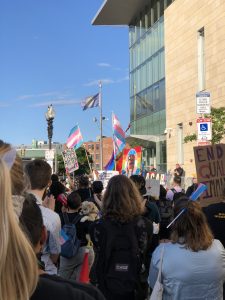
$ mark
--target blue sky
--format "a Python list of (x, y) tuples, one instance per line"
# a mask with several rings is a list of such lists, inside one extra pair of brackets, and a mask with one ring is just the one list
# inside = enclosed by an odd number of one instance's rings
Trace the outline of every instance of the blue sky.
[(98, 79), (103, 81), (103, 115), (110, 119), (104, 122), (104, 135), (111, 135), (111, 114), (112, 110), (117, 115), (125, 130), (129, 122), (129, 79), (128, 31), (127, 27), (95, 26), (90, 25), (92, 20), (104, 0), (1, 0), (0, 5), (0, 138), (15, 145), (26, 144), (31, 144), (32, 139), (47, 140), (47, 124), (44, 116), (48, 105), (52, 103), (56, 112), (56, 117), (54, 121), (54, 128), (53, 141), (65, 142), (70, 130), (77, 122), (80, 126), (84, 140), (95, 140), (99, 132), (98, 125), (92, 121), (94, 117), (99, 118), (99, 108), (94, 108), (83, 112), (79, 104), (82, 99), (98, 92)]

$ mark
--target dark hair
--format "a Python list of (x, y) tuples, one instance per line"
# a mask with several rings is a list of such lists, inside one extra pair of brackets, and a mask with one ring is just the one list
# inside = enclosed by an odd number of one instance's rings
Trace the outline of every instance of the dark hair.
[(94, 181), (92, 185), (93, 193), (100, 194), (103, 190), (104, 186), (103, 188), (103, 184), (102, 181)]
[(174, 209), (174, 213), (175, 217), (180, 213), (183, 208), (186, 211), (176, 220), (172, 229), (171, 239), (173, 243), (177, 243), (185, 245), (185, 247), (190, 249), (193, 251), (207, 250), (212, 244), (213, 236), (209, 227), (207, 223), (206, 218), (201, 208), (200, 204), (195, 201), (190, 200), (186, 197), (181, 197), (175, 205)]
[(180, 185), (181, 183), (181, 177), (179, 176), (174, 176), (174, 177), (173, 181), (178, 184)]
[(130, 176), (130, 180), (132, 180), (134, 182), (138, 189), (141, 195), (145, 195), (147, 191), (146, 188), (146, 181), (144, 177), (140, 175), (132, 175)]
[(52, 174), (51, 177), (51, 181), (54, 182), (58, 182), (59, 180), (58, 175), (56, 174)]
[(83, 175), (82, 174), (79, 178), (79, 185), (82, 189), (84, 187), (85, 188), (89, 187), (89, 180), (87, 176)]
[(110, 179), (103, 197), (103, 204), (102, 211), (103, 217), (107, 217), (116, 220), (120, 222), (127, 222), (132, 221), (136, 217), (141, 215), (143, 211), (142, 204), (142, 199), (140, 194), (134, 183), (130, 179), (123, 175), (117, 175)]
[(167, 192), (163, 185), (160, 184), (160, 193), (159, 198), (161, 199), (165, 199), (166, 197)]
[(76, 192), (75, 191), (71, 193), (70, 193), (67, 198), (67, 206), (71, 209), (78, 209), (80, 207), (81, 203), (81, 199), (80, 195)]
[(25, 194), (25, 200), (24, 200), (22, 212), (19, 218), (20, 224), (22, 228), (22, 229), (27, 235), (29, 239), (33, 246), (37, 245), (41, 238), (41, 234), (43, 225), (43, 221), (42, 214), (40, 208), (36, 202), (36, 198), (31, 194)]
[(47, 187), (50, 181), (51, 177), (51, 168), (49, 164), (45, 161), (40, 159), (35, 159), (27, 164), (25, 167), (25, 171), (29, 177), (31, 185), (31, 189), (34, 189), (41, 190)]

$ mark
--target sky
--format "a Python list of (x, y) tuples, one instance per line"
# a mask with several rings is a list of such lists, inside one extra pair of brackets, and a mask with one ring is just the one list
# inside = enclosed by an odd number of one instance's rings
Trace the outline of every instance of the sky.
[(103, 121), (103, 135), (112, 136), (111, 116), (112, 110), (117, 116), (125, 130), (129, 123), (129, 66), (128, 27), (92, 26), (91, 22), (104, 0), (0, 0), (0, 138), (16, 146), (23, 144), (30, 145), (33, 139), (40, 140), (47, 140), (47, 123), (45, 117), (45, 113), (49, 104), (53, 104), (56, 114), (54, 121), (53, 141), (63, 143), (65, 142), (71, 129), (74, 125), (79, 124), (84, 140), (95, 140), (99, 133), (99, 122), (93, 122), (94, 116), (99, 120), (99, 108), (93, 108), (83, 112), (80, 103), (85, 97), (96, 94), (98, 90), (98, 81), (102, 79), (103, 115), (109, 120)]

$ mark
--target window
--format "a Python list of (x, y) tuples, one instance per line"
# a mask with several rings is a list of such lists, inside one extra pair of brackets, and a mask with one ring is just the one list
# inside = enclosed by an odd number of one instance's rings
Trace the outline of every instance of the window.
[(100, 159), (100, 155), (98, 154), (95, 155), (95, 160), (99, 160)]
[(204, 27), (198, 31), (198, 87), (199, 91), (201, 91), (205, 89), (205, 52), (204, 46), (205, 42), (205, 38)]
[(94, 145), (92, 144), (88, 144), (88, 150), (94, 150)]
[(100, 149), (100, 145), (98, 144), (96, 144), (96, 150), (99, 150)]

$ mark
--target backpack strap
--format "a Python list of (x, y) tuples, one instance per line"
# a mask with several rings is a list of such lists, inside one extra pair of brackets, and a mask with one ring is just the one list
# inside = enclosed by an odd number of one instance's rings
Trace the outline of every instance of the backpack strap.
[(175, 195), (177, 192), (178, 191), (174, 188), (172, 188), (171, 190)]
[(74, 221), (70, 222), (75, 225), (80, 221), (83, 216), (79, 214), (72, 220)]
[(63, 219), (65, 224), (69, 224), (70, 223), (69, 220), (68, 215), (65, 211), (63, 214)]

